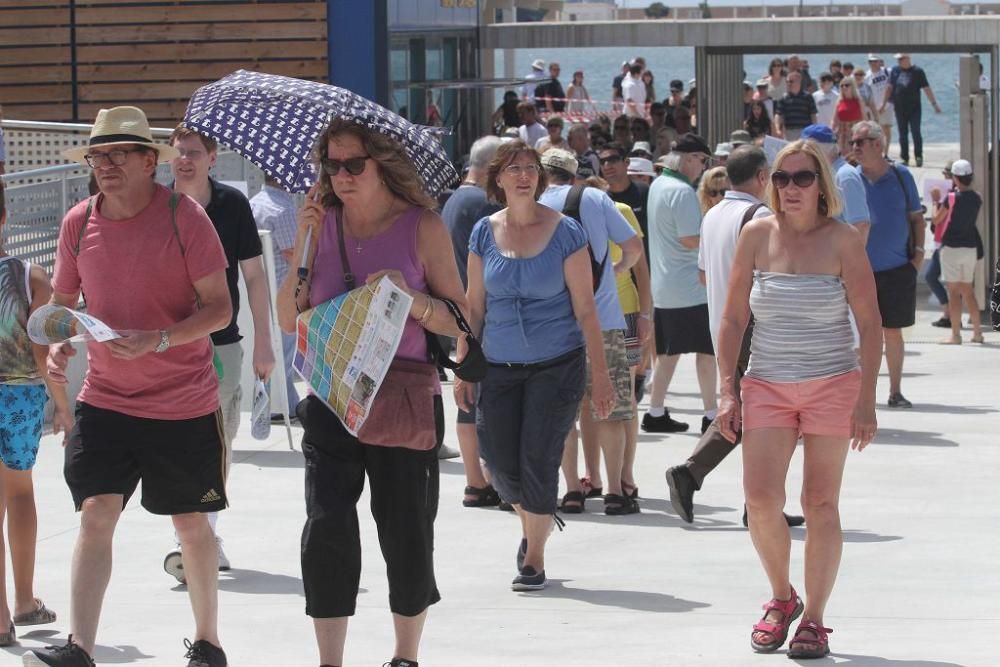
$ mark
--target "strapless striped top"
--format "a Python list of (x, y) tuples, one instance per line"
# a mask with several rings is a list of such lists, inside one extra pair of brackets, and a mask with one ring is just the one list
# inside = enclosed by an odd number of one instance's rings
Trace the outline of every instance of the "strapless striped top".
[(830, 275), (781, 273), (756, 271), (750, 297), (750, 306), (755, 322), (752, 338), (748, 376), (771, 382), (799, 382), (838, 375), (858, 368), (845, 288), (839, 277)]

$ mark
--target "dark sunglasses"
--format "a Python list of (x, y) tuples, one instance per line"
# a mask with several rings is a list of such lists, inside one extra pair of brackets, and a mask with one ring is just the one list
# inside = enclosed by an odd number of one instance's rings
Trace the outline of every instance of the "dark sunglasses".
[(772, 173), (771, 178), (772, 184), (779, 189), (787, 188), (790, 183), (794, 183), (798, 187), (803, 188), (807, 188), (814, 184), (819, 173), (812, 171), (804, 170), (791, 173), (779, 170)]
[(602, 158), (599, 158), (599, 162), (601, 165), (610, 164), (616, 164), (622, 162), (623, 158), (620, 156), (616, 155)]
[(862, 146), (866, 142), (875, 140), (868, 136), (867, 138), (857, 139), (853, 139), (848, 142), (853, 147), (858, 147)]
[(727, 190), (725, 189), (715, 190), (709, 189), (705, 191), (709, 197), (720, 197), (725, 196)]
[(366, 167), (367, 160), (369, 160), (371, 156), (363, 156), (346, 159), (342, 161), (330, 158), (321, 158), (321, 165), (324, 172), (329, 175), (334, 176), (339, 174), (341, 168), (345, 168), (350, 175), (357, 176), (363, 173)]

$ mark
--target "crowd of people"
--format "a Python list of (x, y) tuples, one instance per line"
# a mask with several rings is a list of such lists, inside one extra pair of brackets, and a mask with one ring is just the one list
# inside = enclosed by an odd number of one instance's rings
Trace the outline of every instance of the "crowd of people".
[[(915, 323), (917, 274), (924, 257), (924, 213), (911, 171), (886, 159), (891, 101), (899, 128), (912, 127), (920, 164), (919, 113), (900, 109), (901, 91), (929, 91), (921, 71), (900, 54), (900, 66), (886, 74), (873, 55), (868, 74), (836, 62), (815, 83), (801, 59), (774, 60), (765, 85), (747, 97), (747, 122), (715, 151), (698, 134), (694, 82), (670, 81), (668, 99), (654, 103), (654, 78), (640, 58), (624, 63), (615, 83), (621, 114), (567, 127), (559, 113), (590, 102), (580, 71), (563, 94), (557, 64), (530, 96), (506, 98), (497, 118), (518, 124), (474, 142), (461, 183), (439, 207), (397, 141), (361, 123), (334, 118), (310, 155), (320, 176), (300, 209), (274, 179), (251, 200), (209, 177), (219, 149), (213, 139), (180, 125), (166, 144), (154, 143), (143, 111), (122, 106), (100, 111), (87, 145), (65, 151), (67, 158), (93, 170), (95, 192), (66, 213), (60, 232), (54, 275), (0, 251), (0, 394), (18, 420), (0, 428), (0, 499), (8, 517), (16, 604), (0, 590), (0, 646), (13, 644), (18, 626), (55, 622), (57, 617), (33, 591), (35, 516), (30, 473), (41, 436), (46, 395), (54, 402), (53, 430), (66, 432), (65, 476), (81, 521), (73, 564), (68, 642), (24, 653), (27, 667), (90, 667), (111, 567), (111, 544), (122, 509), (140, 485), (143, 508), (173, 518), (177, 547), (165, 556), (164, 569), (188, 588), (195, 625), (194, 642), (185, 641), (189, 667), (222, 667), (228, 663), (218, 635), (218, 571), (230, 568), (218, 530), (240, 410), (239, 274), (244, 278), (253, 323), (252, 368), (262, 380), (281, 362), (290, 378), (296, 316), (351, 289), (387, 278), (413, 298), (402, 338), (379, 395), (402, 395), (411, 403), (412, 419), (371, 419), (371, 427), (353, 436), (325, 403), (288, 383), (287, 395), (304, 430), (306, 516), (301, 545), (302, 581), (322, 667), (342, 665), (349, 618), (354, 615), (362, 565), (357, 505), (367, 477), (387, 575), (395, 635), (391, 667), (415, 667), (427, 609), (440, 600), (434, 569), (434, 525), (439, 501), (438, 464), (446, 429), (442, 382), (432, 354), (440, 337), (456, 340), (458, 365), (452, 388), (466, 481), (462, 505), (512, 510), (520, 518), (512, 591), (543, 590), (547, 585), (545, 544), (560, 514), (582, 514), (595, 499), (609, 517), (642, 512), (634, 467), (639, 430), (670, 435), (692, 427), (669, 414), (670, 383), (682, 355), (693, 357), (702, 400), (701, 437), (688, 459), (664, 471), (672, 506), (684, 522), (694, 522), (693, 498), (715, 466), (743, 442), (745, 517), (771, 589), (764, 616), (752, 626), (752, 649), (771, 653), (789, 641), (789, 657), (816, 658), (830, 652), (824, 612), (840, 562), (839, 487), (849, 450), (863, 450), (875, 435), (876, 378), (884, 354), (889, 372), (888, 408), (912, 408), (902, 392), (903, 329)], [(983, 342), (972, 278), (983, 247), (974, 222), (982, 204), (969, 161), (957, 160), (946, 171), (955, 189), (934, 194), (933, 231), (942, 248), (933, 258), (948, 298), (949, 344), (960, 344), (962, 303), (973, 317), (973, 342)], [(72, 344), (38, 347), (27, 338), (27, 318), (46, 302), (75, 308), (84, 294), (88, 312), (129, 336), (87, 346), (88, 373), (71, 415), (65, 388)], [(268, 295), (258, 228), (273, 232), (283, 356), (275, 360), (270, 337)], [(785, 474), (800, 436), (804, 444), (803, 516), (785, 514)], [(789, 577), (790, 527), (808, 522), (803, 599)], [(790, 141), (771, 163), (754, 139), (765, 129)], [(169, 188), (154, 181), (157, 164), (170, 163), (174, 180)], [(639, 403), (648, 389), (650, 406), (640, 419)]]
[[(922, 111), (921, 96), (923, 92), (936, 113), (942, 113), (924, 70), (913, 63), (909, 53), (895, 53), (896, 65), (888, 68), (880, 54), (868, 54), (866, 67), (834, 58), (819, 75), (812, 74), (809, 61), (796, 55), (771, 60), (767, 72), (754, 82), (743, 81), (744, 128), (755, 141), (767, 135), (790, 141), (797, 139), (804, 127), (816, 123), (830, 126), (836, 133), (842, 155), (849, 155), (850, 128), (861, 120), (874, 120), (883, 128), (887, 156), (893, 127), (897, 127), (901, 162), (909, 166), (911, 136), (916, 167), (923, 166)], [(601, 111), (584, 85), (584, 71), (574, 71), (572, 82), (565, 92), (559, 80), (560, 64), (535, 60), (520, 92), (508, 91), (493, 120), (499, 130), (533, 124), (518, 115), (529, 106), (548, 120), (557, 117), (600, 125), (609, 138), (627, 144), (619, 134), (610, 134), (606, 119), (620, 115), (647, 123), (641, 129), (629, 124), (633, 141), (655, 142), (654, 157), (660, 157), (677, 137), (697, 127), (697, 92), (695, 79), (686, 83), (678, 79), (669, 81), (669, 94), (661, 100), (656, 98), (654, 76), (642, 56), (622, 63), (621, 72), (613, 78), (610, 106)], [(546, 125), (538, 121), (538, 128), (520, 138), (536, 148)], [(985, 76), (979, 85), (988, 88)], [(723, 143), (720, 150), (732, 150)]]

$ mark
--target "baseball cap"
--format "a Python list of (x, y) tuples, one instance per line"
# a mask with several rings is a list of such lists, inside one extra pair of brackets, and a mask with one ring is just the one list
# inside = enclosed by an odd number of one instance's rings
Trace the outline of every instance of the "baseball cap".
[(804, 128), (799, 137), (804, 140), (812, 140), (818, 143), (825, 144), (831, 144), (836, 143), (836, 137), (833, 131), (829, 126), (818, 124), (813, 124)]
[(534, 69), (543, 70), (545, 67), (545, 61), (542, 59), (537, 59), (532, 62), (531, 67)]
[(905, 58), (909, 58), (911, 56), (907, 53), (903, 52), (899, 52), (894, 55), (894, 58), (898, 60), (901, 59)]
[(951, 167), (951, 173), (955, 176), (971, 176), (973, 173), (971, 162), (961, 159), (954, 162)]
[(684, 87), (683, 81), (674, 79), (670, 82), (669, 87), (671, 91), (682, 91)]
[(944, 172), (952, 173), (952, 168), (954, 164), (954, 160), (948, 160), (945, 164), (942, 170)]
[(549, 168), (560, 169), (572, 175), (576, 174), (579, 165), (574, 155), (567, 150), (556, 148), (551, 148), (541, 155), (540, 159), (543, 166)]
[(770, 81), (767, 77), (759, 79), (756, 83), (756, 87), (759, 88), (763, 87), (766, 88), (770, 85)]
[(867, 59), (868, 63), (869, 62), (881, 61), (881, 57), (876, 54), (872, 53), (869, 53)]
[(712, 151), (708, 145), (702, 137), (692, 132), (688, 132), (678, 138), (673, 149), (674, 152), (685, 153), (701, 153), (707, 156), (712, 155)]
[(638, 157), (630, 157), (627, 172), (628, 175), (639, 175), (654, 176), (658, 175), (653, 171), (653, 165), (651, 161), (647, 159)]
[(728, 142), (723, 142), (718, 144), (713, 154), (714, 157), (728, 157), (731, 153), (733, 149), (733, 145)]

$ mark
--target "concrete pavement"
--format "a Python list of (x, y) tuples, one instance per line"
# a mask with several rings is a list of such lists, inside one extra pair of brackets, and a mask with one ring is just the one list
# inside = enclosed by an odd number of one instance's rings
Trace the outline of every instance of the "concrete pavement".
[[(696, 497), (696, 521), (689, 527), (670, 508), (662, 471), (686, 458), (696, 440), (694, 433), (668, 436), (640, 435), (637, 468), (643, 513), (627, 517), (604, 517), (599, 501), (590, 501), (588, 514), (568, 517), (566, 532), (553, 534), (546, 562), (551, 586), (541, 593), (520, 594), (509, 591), (519, 533), (514, 516), (495, 509), (462, 509), (463, 474), (460, 461), (442, 462), (440, 511), (437, 522), (437, 574), (443, 600), (430, 611), (420, 662), (425, 666), (491, 666), (784, 665), (784, 655), (753, 655), (747, 638), (770, 591), (746, 531), (741, 527), (741, 464), (738, 450), (711, 476)], [(996, 481), (1000, 403), (994, 384), (1000, 334), (987, 333), (988, 344), (949, 348), (932, 344), (946, 332), (927, 325), (938, 314), (927, 309), (910, 332), (903, 391), (916, 405), (910, 412), (879, 409), (880, 433), (868, 451), (850, 454), (841, 503), (846, 546), (840, 576), (827, 612), (834, 656), (816, 663), (874, 667), (966, 667), (996, 665), (991, 646), (1000, 634), (1000, 578), (996, 573), (1000, 495)], [(233, 667), (319, 665), (299, 579), (299, 539), (304, 513), (301, 453), (289, 451), (281, 428), (266, 443), (251, 439), (245, 414), (231, 475), (230, 508), (218, 524), (234, 569), (221, 577), (221, 635)], [(134, 498), (123, 516), (116, 541), (114, 572), (102, 619), (96, 658), (99, 664), (184, 665), (182, 639), (193, 631), (186, 593), (160, 567), (173, 539), (168, 519), (147, 514)], [(14, 657), (52, 640), (62, 644), (68, 629), (70, 558), (79, 523), (61, 475), (62, 455), (57, 439), (45, 437), (36, 473), (40, 528), (36, 594), (61, 615), (58, 623), (21, 634), (20, 646), (0, 650), (0, 666), (19, 664)], [(392, 636), (384, 568), (364, 497), (360, 507), (365, 566), (357, 616), (352, 621), (345, 664), (376, 666), (391, 658)], [(701, 417), (692, 359), (681, 361), (668, 403), (673, 414), (696, 427)], [(798, 511), (802, 452), (798, 452), (788, 480), (789, 511)], [(793, 582), (801, 589), (804, 528), (793, 530)], [(448, 399), (449, 441), (454, 447), (454, 406)], [(884, 404), (888, 385), (880, 378), (879, 401)]]

